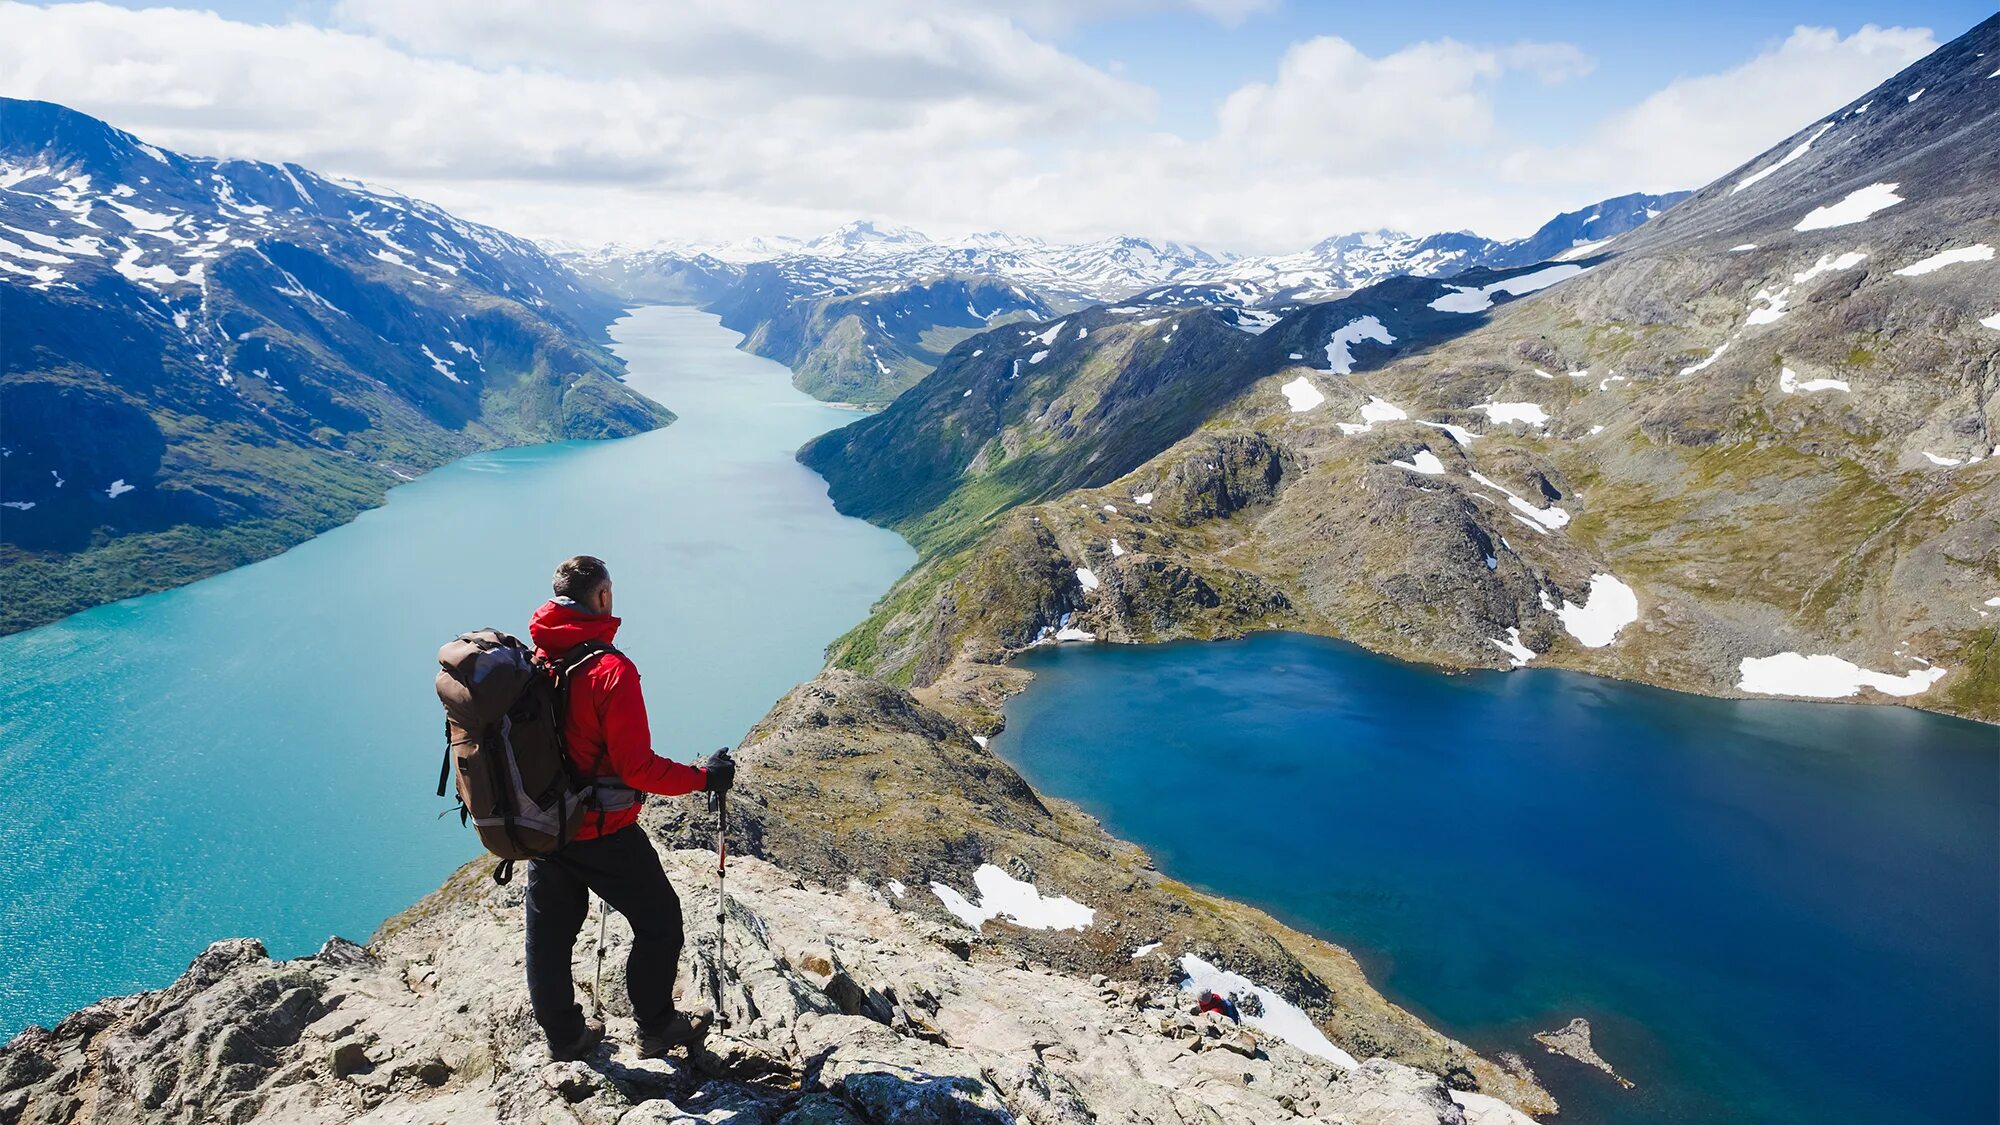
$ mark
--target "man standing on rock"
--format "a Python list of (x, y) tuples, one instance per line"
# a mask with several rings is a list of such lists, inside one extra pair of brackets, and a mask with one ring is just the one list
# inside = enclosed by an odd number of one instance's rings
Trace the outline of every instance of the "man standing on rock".
[(553, 580), (554, 598), (541, 606), (531, 618), (530, 635), (543, 659), (557, 659), (585, 642), (597, 642), (606, 649), (570, 678), (564, 735), (567, 755), (578, 777), (590, 784), (584, 817), (571, 843), (553, 855), (530, 862), (526, 893), (526, 966), (532, 1008), (558, 1062), (583, 1058), (604, 1038), (604, 1024), (585, 1017), (576, 999), (571, 968), (573, 944), (588, 914), (588, 894), (593, 892), (628, 920), (635, 936), (627, 963), (627, 987), (640, 1035), (639, 1054), (650, 1058), (701, 1039), (707, 1025), (675, 1010), (674, 985), (683, 944), (682, 909), (653, 846), (638, 822), (644, 792), (667, 796), (728, 790), (735, 770), (725, 754), (711, 760), (706, 769), (676, 763), (654, 753), (637, 669), (630, 659), (610, 646), (621, 622), (612, 612), (613, 587), (606, 563), (592, 556), (577, 556), (560, 563)]

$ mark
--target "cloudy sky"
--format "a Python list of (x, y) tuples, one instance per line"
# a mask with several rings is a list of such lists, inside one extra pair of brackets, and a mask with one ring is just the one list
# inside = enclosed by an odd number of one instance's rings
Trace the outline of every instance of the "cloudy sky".
[(1617, 4), (1314, 3), (1303, 0), (571, 0), (235, 0), (207, 6), (0, 3), (0, 94), (60, 101), (182, 152), (284, 160), (385, 184), (528, 236), (590, 242), (817, 233), (851, 217), (870, 217), (947, 235), (990, 229), (1068, 240), (1131, 232), (1249, 253), (1296, 249), (1327, 234), (1379, 227), (1523, 235), (1557, 212), (1624, 191), (1699, 187), (1984, 19), (1984, 5), (1924, 0), (1801, 3), (1686, 0), (1634, 12)]

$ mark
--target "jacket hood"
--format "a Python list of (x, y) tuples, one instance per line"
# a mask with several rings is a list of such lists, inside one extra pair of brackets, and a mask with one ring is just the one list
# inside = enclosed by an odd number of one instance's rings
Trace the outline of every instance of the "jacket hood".
[(591, 614), (569, 599), (557, 598), (544, 603), (531, 617), (529, 634), (536, 647), (546, 655), (558, 655), (585, 641), (596, 640), (611, 645), (622, 621), (618, 616)]

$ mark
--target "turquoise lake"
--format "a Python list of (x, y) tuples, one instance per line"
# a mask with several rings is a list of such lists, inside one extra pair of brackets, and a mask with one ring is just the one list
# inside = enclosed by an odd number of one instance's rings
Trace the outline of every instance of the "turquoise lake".
[[(458, 632), (491, 624), (525, 637), (527, 615), (547, 596), (553, 565), (574, 552), (604, 556), (617, 578), (622, 647), (642, 669), (657, 750), (685, 762), (738, 739), (783, 692), (820, 670), (823, 646), (855, 623), (914, 559), (899, 536), (835, 514), (821, 479), (792, 460), (803, 441), (855, 418), (796, 391), (784, 366), (734, 349), (740, 337), (694, 309), (643, 308), (611, 328), (631, 384), (681, 415), (665, 430), (620, 441), (543, 446), (471, 456), (394, 490), (386, 506), (272, 559), (172, 591), (95, 609), (0, 641), (0, 770), (10, 779), (0, 809), (14, 842), (0, 871), (0, 1040), (103, 996), (167, 984), (212, 939), (259, 936), (277, 957), (312, 952), (332, 933), (361, 939), (477, 852), (476, 839), (434, 797), (443, 723), (432, 685), (437, 647)], [(468, 566), (461, 550), (475, 534), (515, 548)]]
[[(1034, 650), (1018, 660), (1038, 678), (1006, 707), (1007, 728), (991, 745), (1042, 791), (1077, 802), (1179, 879), (1264, 908), (1296, 927), (1347, 945), (1389, 997), (1478, 1050), (1523, 1054), (1563, 1104), (1561, 1120), (1591, 1123), (1956, 1123), (2000, 1121), (2000, 733), (1991, 727), (1898, 708), (1708, 699), (1554, 670), (1448, 676), (1320, 638), (1271, 633), (1229, 642), (1150, 646), (1072, 645)], [(1545, 1052), (1530, 1036), (1581, 1015), (1591, 1020), (1599, 1053), (1638, 1087), (1626, 1092), (1598, 1072)]]

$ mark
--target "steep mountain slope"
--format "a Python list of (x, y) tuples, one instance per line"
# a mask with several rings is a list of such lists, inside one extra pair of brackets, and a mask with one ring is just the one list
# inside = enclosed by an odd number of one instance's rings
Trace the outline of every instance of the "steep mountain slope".
[(957, 342), (996, 325), (1050, 315), (1045, 301), (1019, 286), (989, 278), (949, 276), (882, 286), (842, 295), (802, 294), (768, 265), (749, 266), (740, 280), (708, 304), (725, 326), (744, 333), (743, 349), (781, 361), (794, 370), (794, 384), (805, 392), (830, 401), (869, 405), (885, 404), (924, 377)]
[(619, 383), (620, 363), (597, 344), (617, 308), (532, 244), (400, 196), (326, 179), (297, 166), (193, 158), (160, 150), (92, 118), (48, 103), (0, 100), (0, 475), (0, 631), (18, 630), (95, 604), (182, 583), (276, 552), (377, 504), (391, 485), (467, 452), (512, 443), (625, 435), (663, 426), (673, 415)]
[[(988, 530), (967, 548), (939, 533), (926, 559), (834, 653), (839, 662), (900, 677), (985, 715), (1006, 684), (993, 662), (1052, 633), (1138, 641), (1278, 626), (1342, 635), (1386, 652), (1461, 667), (1557, 665), (1706, 692), (1894, 701), (2000, 720), (2000, 486), (1995, 480), (2000, 321), (1993, 247), (2000, 243), (1999, 19), (1992, 19), (1605, 250), (1612, 255), (1514, 274), (1561, 284), (1507, 299), (1529, 283), (1481, 272), (1444, 282), (1406, 280), (1293, 313), (1260, 335), (1250, 371), (1241, 346), (1190, 358), (1187, 380), (1246, 388), (1197, 424), (1148, 435), (1159, 454), (1064, 482), (1087, 490), (1008, 510), (1054, 493), (1025, 488), (940, 516), (975, 481), (952, 478), (935, 507), (913, 512), (849, 493), (853, 509), (905, 528), (941, 519)], [(891, 410), (802, 451), (843, 490), (843, 463), (875, 456), (870, 437), (895, 427), (908, 465), (956, 465), (971, 428), (943, 417), (926, 426)], [(925, 383), (904, 397), (912, 405), (946, 399)], [(931, 380), (957, 378), (954, 355)]]
[[(581, 1063), (552, 1064), (529, 1013), (521, 972), (521, 882), (498, 888), (483, 858), (384, 927), (366, 948), (335, 938), (314, 956), (273, 963), (254, 940), (216, 942), (169, 989), (104, 1001), (0, 1047), (0, 1118), (30, 1122), (79, 1120), (732, 1122), (759, 1125), (1164, 1121), (1519, 1125), (1556, 1107), (1517, 1056), (1496, 1064), (1431, 1030), (1372, 990), (1347, 952), (1290, 930), (1265, 915), (1173, 883), (1071, 806), (1043, 801), (961, 727), (893, 688), (836, 672), (794, 689), (746, 739), (727, 884), (725, 973), (717, 975), (713, 850), (663, 851), (691, 924), (682, 1006), (718, 1008), (728, 1021), (698, 1050), (661, 1060), (637, 1060), (622, 972), (630, 931), (614, 920), (605, 947), (602, 999), (613, 1039)], [(648, 806), (648, 828), (661, 844), (711, 843), (712, 819), (679, 800)], [(1199, 987), (1235, 993), (1244, 1023), (1193, 1011)], [(593, 929), (580, 949), (579, 987), (593, 988)]]

